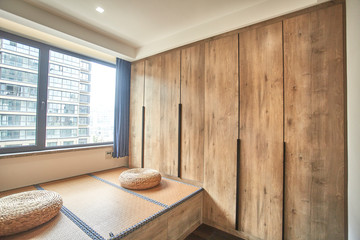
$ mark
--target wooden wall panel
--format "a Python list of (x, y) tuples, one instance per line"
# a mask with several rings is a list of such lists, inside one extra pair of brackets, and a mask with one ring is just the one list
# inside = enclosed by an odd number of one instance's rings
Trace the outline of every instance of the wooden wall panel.
[(169, 175), (177, 176), (178, 172), (178, 126), (180, 95), (180, 50), (176, 50), (167, 53), (161, 56), (162, 60), (162, 71), (160, 87), (160, 118), (156, 124), (160, 123), (160, 144), (161, 152), (159, 160), (160, 164), (159, 168), (161, 172)]
[(203, 182), (204, 162), (204, 128), (205, 120), (204, 113), (205, 107), (204, 103), (205, 99), (205, 43), (200, 44), (181, 50), (181, 91), (182, 113), (182, 137), (181, 160), (181, 177), (187, 179)]
[(285, 239), (328, 240), (340, 240), (345, 238), (344, 220), (345, 216), (344, 207), (344, 132), (344, 110), (343, 27), (342, 4), (284, 20), (284, 61), (285, 91), (285, 139), (286, 143), (285, 214)]
[(283, 79), (282, 22), (243, 32), (239, 35), (240, 47), (240, 135), (241, 143), (240, 166), (240, 223), (239, 230), (261, 239), (272, 239), (276, 240), (282, 238), (283, 172)]
[(235, 228), (236, 190), (236, 170), (238, 127), (238, 34), (207, 42), (205, 45), (205, 118), (205, 139), (204, 162), (204, 187), (206, 191), (204, 202), (204, 222), (211, 225), (213, 223), (225, 228)]
[(162, 71), (161, 56), (157, 56), (149, 58), (145, 62), (145, 108), (146, 106), (145, 115), (145, 126), (144, 149), (144, 168), (152, 168), (160, 171), (161, 156), (160, 147), (161, 138), (160, 137), (160, 111), (160, 99), (161, 75)]
[(129, 167), (141, 167), (142, 138), (142, 110), (144, 94), (144, 61), (139, 61), (131, 65), (131, 73), (130, 96), (130, 110), (129, 133)]

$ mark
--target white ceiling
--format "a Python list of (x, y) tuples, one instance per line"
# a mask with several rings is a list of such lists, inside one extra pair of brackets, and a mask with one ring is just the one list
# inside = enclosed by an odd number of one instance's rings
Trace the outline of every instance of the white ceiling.
[[(108, 50), (109, 54), (120, 56), (130, 60), (134, 60), (225, 32), (261, 21), (316, 4), (325, 0), (0, 0), (0, 7), (4, 14), (7, 19), (19, 22), (19, 18), (15, 18), (14, 15), (81, 40)], [(99, 6), (106, 10), (101, 14), (94, 10)], [(27, 21), (22, 20), (20, 24), (26, 24)]]
[[(54, 14), (101, 33), (125, 42), (133, 47), (137, 48), (165, 38), (190, 28), (194, 26), (202, 24), (259, 3), (266, 0), (27, 0), (30, 4), (34, 5)], [(95, 9), (100, 5), (105, 11), (99, 14)]]

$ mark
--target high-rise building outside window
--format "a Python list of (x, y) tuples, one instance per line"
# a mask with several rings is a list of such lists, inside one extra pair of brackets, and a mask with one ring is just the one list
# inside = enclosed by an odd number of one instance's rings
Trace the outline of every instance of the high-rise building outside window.
[[(115, 92), (115, 65), (107, 64), (100, 61), (61, 50), (54, 49), (50, 46), (35, 42), (27, 39), (24, 44), (21, 37), (2, 37), (0, 32), (0, 152), (14, 152), (38, 150), (67, 146), (88, 145), (113, 142), (113, 127)], [(39, 76), (47, 76), (46, 79)], [(48, 57), (39, 57), (44, 55)]]

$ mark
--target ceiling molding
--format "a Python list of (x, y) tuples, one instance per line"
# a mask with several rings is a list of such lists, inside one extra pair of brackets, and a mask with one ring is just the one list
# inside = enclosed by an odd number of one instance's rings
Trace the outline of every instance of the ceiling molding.
[[(80, 12), (85, 19), (76, 18), (77, 11), (82, 11), (77, 8), (66, 16), (66, 9), (67, 9), (63, 2), (54, 2), (59, 3), (57, 7), (65, 7), (58, 10), (63, 12), (56, 12), (56, 8), (51, 8), (51, 6), (44, 6), (34, 0), (0, 0), (0, 12), (2, 17), (15, 23), (61, 38), (114, 57), (118, 57), (129, 61), (133, 61), (188, 44), (224, 33), (289, 13), (319, 4), (330, 0), (260, 0), (254, 1), (250, 4), (244, 2), (243, 7), (224, 15), (210, 18), (206, 21), (192, 22), (188, 21), (189, 26), (176, 29), (168, 29), (173, 25), (165, 24), (167, 30), (162, 32), (163, 35), (152, 35), (148, 37), (154, 41), (149, 41), (146, 37), (153, 29), (146, 29), (146, 24), (143, 25), (147, 31), (144, 31), (143, 45), (139, 45), (139, 42), (131, 42), (130, 38), (124, 40), (124, 36), (131, 36), (132, 27), (126, 28), (128, 32), (118, 36), (113, 32), (100, 31), (99, 26), (109, 23), (109, 19), (103, 23), (101, 19), (95, 18), (91, 20), (92, 24), (100, 23), (96, 26), (92, 26), (86, 19), (90, 21), (89, 14), (89, 8), (85, 11)], [(146, 15), (149, 21), (153, 13), (151, 9), (147, 9)], [(10, 27), (2, 26), (4, 30), (13, 31)], [(137, 24), (143, 23), (142, 20), (137, 19)], [(129, 25), (135, 19), (128, 19)], [(156, 29), (162, 28), (161, 24), (156, 26)], [(175, 5), (166, 5), (169, 7), (179, 4), (177, 1)], [(133, 8), (139, 5), (129, 5)], [(155, 15), (157, 20), (159, 22), (159, 16)], [(172, 14), (177, 10), (171, 9)], [(161, 39), (154, 37), (164, 36)], [(191, 14), (196, 14), (197, 9)], [(17, 34), (22, 34), (20, 29)], [(183, 11), (185, 5), (181, 7)], [(132, 9), (135, 13), (137, 9)], [(168, 36), (163, 34), (168, 32)], [(160, 0), (156, 3), (161, 4)], [(111, 22), (115, 22), (113, 18)], [(167, 19), (163, 19), (165, 23)], [(52, 2), (45, 2), (49, 4)], [(136, 48), (133, 46), (140, 46)]]
[[(159, 40), (148, 45), (137, 48), (136, 57), (137, 60), (165, 51), (211, 37), (234, 30), (254, 24), (273, 18), (319, 4), (319, 0), (305, 0), (301, 1), (285, 0), (267, 0), (261, 2), (246, 9), (241, 9), (241, 10), (208, 22), (188, 29), (172, 36)], [(320, 0), (322, 3), (328, 0)]]
[[(2, 12), (1, 16), (9, 20), (37, 30), (45, 32), (77, 43), (82, 44), (91, 48), (98, 48), (99, 50), (130, 61), (134, 60), (136, 56), (136, 49), (113, 39), (97, 33), (67, 20), (51, 14), (41, 9), (35, 7), (25, 2), (16, 0), (0, 0), (0, 8)], [(7, 30), (5, 25), (3, 29)]]

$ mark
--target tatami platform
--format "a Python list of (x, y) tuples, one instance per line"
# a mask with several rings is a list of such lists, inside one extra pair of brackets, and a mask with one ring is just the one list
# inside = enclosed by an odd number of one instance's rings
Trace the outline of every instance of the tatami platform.
[(118, 176), (127, 168), (118, 168), (105, 171), (42, 184), (3, 192), (0, 193), (0, 198), (15, 193), (37, 189), (40, 190), (44, 189), (57, 192), (63, 197), (63, 206), (60, 213), (51, 221), (29, 231), (6, 237), (0, 239), (182, 239), (201, 224), (202, 214), (202, 188), (163, 177), (159, 186), (151, 189), (138, 191), (125, 189), (120, 186)]

